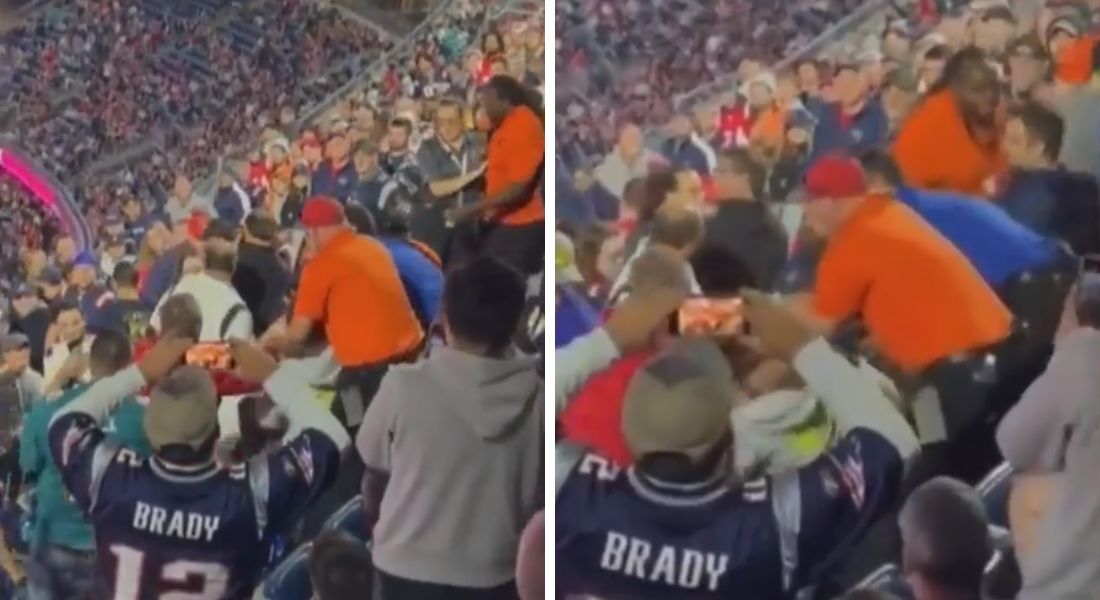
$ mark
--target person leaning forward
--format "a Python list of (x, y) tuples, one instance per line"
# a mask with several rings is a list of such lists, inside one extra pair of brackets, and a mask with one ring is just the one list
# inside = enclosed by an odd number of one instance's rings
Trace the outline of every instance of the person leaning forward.
[(926, 405), (918, 401), (913, 408), (925, 442), (935, 443), (953, 439), (984, 415), (996, 377), (997, 356), (1004, 350), (1012, 328), (1012, 314), (962, 253), (913, 211), (885, 194), (869, 194), (862, 168), (851, 158), (829, 155), (812, 166), (806, 175), (806, 190), (810, 199), (806, 207), (807, 223), (828, 241), (818, 269), (811, 309), (830, 329), (850, 319), (860, 318), (873, 345), (889, 364), (915, 383), (913, 389), (937, 391), (938, 395)]
[(301, 216), (301, 222), (316, 253), (303, 267), (290, 321), (284, 336), (272, 336), (269, 344), (285, 351), (301, 347), (316, 325), (323, 328), (335, 359), (340, 366), (337, 384), (346, 425), (351, 428), (357, 427), (381, 379), (390, 364), (405, 362), (417, 354), (425, 338), (389, 253), (381, 243), (367, 236), (358, 235), (346, 222), (342, 205), (330, 198), (314, 197), (306, 203)]

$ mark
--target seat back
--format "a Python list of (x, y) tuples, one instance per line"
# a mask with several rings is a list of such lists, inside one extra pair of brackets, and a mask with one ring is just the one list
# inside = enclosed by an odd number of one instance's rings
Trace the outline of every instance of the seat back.
[(977, 491), (982, 499), (986, 509), (989, 525), (1009, 529), (1008, 508), (1008, 500), (1011, 491), (1013, 468), (1006, 462), (998, 466), (985, 476), (977, 486)]
[(336, 511), (332, 515), (323, 525), (322, 530), (336, 529), (346, 532), (365, 542), (370, 539), (370, 534), (366, 529), (363, 516), (364, 504), (361, 496), (356, 495)]
[(306, 543), (299, 547), (276, 567), (264, 580), (259, 589), (266, 600), (299, 600), (312, 598), (312, 588), (308, 568), (310, 551), (313, 543)]

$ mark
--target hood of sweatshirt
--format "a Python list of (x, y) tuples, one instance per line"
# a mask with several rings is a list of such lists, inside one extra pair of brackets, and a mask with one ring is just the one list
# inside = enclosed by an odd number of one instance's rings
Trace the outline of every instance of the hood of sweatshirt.
[(542, 380), (537, 371), (537, 357), (518, 355), (506, 358), (486, 358), (445, 347), (433, 348), (425, 364), (428, 372), (446, 385), (448, 393), (441, 399), (454, 408), (482, 439), (491, 440), (508, 438), (524, 421), (533, 416), (542, 417)]

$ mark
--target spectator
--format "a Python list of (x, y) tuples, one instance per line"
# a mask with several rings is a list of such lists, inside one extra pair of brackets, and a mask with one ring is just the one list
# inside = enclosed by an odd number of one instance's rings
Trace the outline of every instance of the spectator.
[(318, 196), (332, 197), (342, 203), (346, 203), (351, 196), (356, 182), (356, 168), (351, 159), (350, 152), (350, 145), (346, 136), (342, 134), (335, 134), (329, 140), (325, 149), (326, 157), (313, 174), (311, 193)]
[[(35, 482), (35, 508), (30, 527), (31, 564), (28, 570), (29, 585), (32, 597), (39, 598), (85, 597), (93, 594), (97, 588), (95, 552), (96, 546), (93, 528), (69, 496), (60, 472), (50, 458), (47, 428), (52, 417), (88, 389), (88, 384), (81, 384), (71, 388), (50, 402), (37, 404), (26, 417), (20, 451), (20, 462), (24, 475)], [(92, 344), (88, 364), (92, 382), (111, 376), (129, 366), (132, 361), (129, 339), (122, 332), (108, 331), (96, 336)], [(142, 426), (144, 408), (132, 397), (125, 398), (113, 415), (106, 439), (145, 457), (150, 453)], [(62, 369), (71, 369), (69, 374), (75, 377), (85, 369), (84, 361), (73, 354)]]
[(375, 214), (379, 213), (386, 197), (395, 189), (396, 184), (392, 183), (390, 177), (379, 167), (379, 153), (377, 148), (370, 140), (362, 140), (357, 144), (353, 157), (353, 163), (356, 175), (356, 184), (350, 195), (349, 204), (356, 204)]
[(21, 333), (28, 338), (30, 350), (30, 364), (33, 369), (41, 373), (43, 368), (43, 364), (47, 331), (52, 323), (49, 308), (30, 285), (20, 284), (12, 292), (12, 314), (10, 322), (12, 332)]
[(1000, 91), (997, 75), (989, 66), (983, 53), (973, 48), (956, 53), (945, 68), (942, 80), (933, 87), (902, 128), (893, 146), (893, 151), (907, 183), (918, 188), (954, 191), (976, 196), (990, 196), (989, 180), (1003, 168), (1003, 161), (999, 154), (1000, 134), (996, 114)]
[(867, 82), (855, 65), (840, 65), (835, 69), (833, 87), (837, 102), (831, 103), (811, 102), (809, 106), (817, 120), (817, 125), (813, 132), (813, 149), (809, 162), (813, 163), (816, 158), (844, 149), (854, 153), (882, 144), (888, 137), (889, 123), (881, 102), (872, 96)]
[(748, 153), (742, 149), (720, 153), (714, 173), (717, 205), (717, 211), (706, 223), (706, 238), (708, 242), (726, 246), (737, 256), (739, 260), (750, 267), (757, 287), (761, 289), (771, 289), (779, 270), (785, 262), (788, 248), (786, 233), (764, 204), (754, 197), (752, 186), (753, 172), (755, 167)]
[(252, 209), (252, 203), (246, 192), (242, 189), (230, 172), (223, 170), (218, 176), (218, 185), (213, 204), (215, 217), (234, 224), (240, 224), (244, 218)]
[(338, 600), (363, 594), (365, 590), (373, 590), (373, 584), (371, 554), (361, 541), (347, 533), (337, 530), (330, 530), (320, 534), (314, 543), (309, 555), (309, 574), (315, 600)]
[(686, 115), (676, 115), (669, 126), (671, 136), (662, 143), (661, 153), (672, 168), (677, 170), (691, 169), (703, 176), (709, 175), (714, 168), (714, 151), (698, 137), (690, 117)]
[(173, 224), (178, 223), (191, 217), (192, 213), (199, 212), (212, 216), (216, 214), (213, 208), (202, 200), (194, 193), (190, 178), (183, 174), (177, 174), (172, 192), (163, 209)]
[(435, 120), (436, 136), (423, 142), (417, 155), (417, 162), (423, 173), (431, 199), (425, 215), (417, 220), (416, 237), (424, 241), (441, 256), (445, 256), (450, 237), (444, 214), (449, 208), (478, 204), (483, 198), (482, 188), (477, 183), (484, 174), (486, 168), (484, 143), (465, 130), (463, 123), (462, 107), (457, 101), (444, 99), (436, 109)]
[(983, 572), (993, 553), (992, 541), (987, 531), (987, 523), (985, 511), (975, 491), (959, 481), (946, 478), (936, 478), (917, 488), (907, 499), (898, 518), (903, 540), (903, 566), (916, 600), (928, 600), (947, 597), (980, 598)]
[(996, 202), (1018, 221), (1041, 234), (1065, 241), (1077, 254), (1092, 254), (1100, 251), (1100, 190), (1095, 179), (1088, 175), (1066, 172), (1058, 167), (1058, 151), (1064, 136), (1064, 121), (1055, 113), (1037, 104), (1032, 103), (1023, 106), (1012, 113), (1005, 127), (1003, 151), (1011, 170), (1003, 189), (995, 197)]
[(166, 293), (154, 311), (150, 325), (162, 332), (160, 310), (169, 297), (179, 294), (187, 294), (195, 298), (199, 305), (203, 323), (199, 341), (206, 342), (227, 341), (231, 339), (253, 339), (253, 318), (248, 306), (234, 287), (233, 280), (237, 259), (236, 234), (218, 229), (231, 227), (228, 223), (215, 221), (208, 227), (203, 244), (203, 268), (200, 273), (184, 275), (174, 287)]
[[(443, 305), (447, 346), (434, 348), (428, 358), (414, 366), (392, 370), (384, 379), (357, 436), (357, 446), (367, 468), (363, 484), (366, 511), (374, 533), (373, 557), (383, 598), (429, 597), (516, 598), (515, 553), (522, 529), (540, 506), (542, 495), (542, 383), (533, 358), (514, 354), (512, 343), (524, 307), (526, 286), (519, 274), (493, 258), (479, 258), (448, 273)], [(462, 532), (472, 525), (476, 530), (495, 534), (473, 538)]]
[(300, 348), (315, 326), (323, 326), (341, 371), (337, 382), (346, 426), (356, 428), (390, 365), (407, 361), (418, 353), (424, 340), (424, 332), (417, 321), (393, 261), (381, 243), (356, 233), (345, 224), (343, 208), (336, 201), (326, 198), (313, 198), (306, 205), (301, 219), (310, 242), (317, 252), (303, 267), (290, 322), (283, 332), (269, 332), (266, 343), (285, 350)]
[[(350, 441), (336, 420), (311, 403), (299, 401), (309, 392), (304, 383), (279, 368), (273, 360), (258, 349), (238, 342), (233, 347), (233, 360), (243, 376), (262, 383), (275, 405), (286, 413), (292, 431), (300, 432), (277, 452), (254, 459), (241, 467), (243, 479), (215, 466), (211, 455), (217, 433), (217, 394), (209, 374), (194, 366), (177, 367), (194, 341), (171, 337), (160, 340), (139, 363), (97, 382), (53, 416), (48, 433), (50, 453), (78, 507), (89, 513), (97, 534), (97, 548), (108, 554), (114, 546), (117, 558), (112, 572), (99, 571), (112, 595), (129, 581), (135, 581), (140, 595), (157, 595), (165, 585), (157, 579), (140, 577), (139, 555), (144, 565), (161, 568), (181, 559), (200, 563), (205, 585), (215, 585), (229, 596), (248, 595), (262, 567), (264, 549), (254, 541), (286, 530), (304, 507), (333, 480), (340, 453)], [(105, 441), (102, 427), (121, 399), (148, 385), (153, 385), (145, 419), (145, 434), (155, 454), (145, 461), (132, 452)], [(188, 515), (202, 514), (202, 526), (185, 529), (170, 525)], [(201, 487), (203, 493), (185, 494), (180, 489)], [(139, 516), (119, 521), (113, 518), (118, 514)], [(253, 482), (243, 489), (240, 481)], [(267, 519), (255, 518), (258, 511)]]
[[(623, 296), (628, 295), (631, 291), (627, 285), (631, 265), (648, 247), (659, 246), (673, 250), (683, 258), (689, 257), (703, 240), (704, 230), (704, 223), (700, 214), (692, 208), (671, 201), (659, 208), (654, 219), (651, 233), (640, 241), (634, 254), (624, 262), (623, 270), (609, 292), (609, 298), (612, 305), (616, 304)], [(689, 264), (684, 264), (683, 276), (692, 293), (699, 293), (699, 286)]]
[(544, 151), (541, 98), (519, 82), (506, 76), (496, 76), (480, 92), (481, 105), (493, 124), (487, 155), (485, 196), (479, 203), (452, 208), (451, 219), (457, 224), (471, 218), (482, 219), (487, 232), (463, 252), (501, 257), (527, 276), (542, 272), (544, 252), (542, 183)]
[(1055, 58), (1055, 80), (1053, 102), (1066, 121), (1066, 131), (1059, 154), (1061, 161), (1069, 171), (1090, 175), (1100, 180), (1100, 135), (1092, 126), (1095, 122), (1095, 116), (1100, 110), (1100, 87), (1094, 82), (1095, 76), (1100, 70), (1100, 60), (1095, 49), (1099, 40), (1094, 36), (1087, 36), (1073, 42), (1062, 52), (1052, 54)]
[(1008, 48), (1008, 70), (1009, 82), (1007, 94), (1010, 101), (1018, 105), (1033, 99), (1034, 94), (1038, 86), (1042, 83), (1050, 68), (1049, 61), (1041, 42), (1035, 34), (1027, 34), (1017, 38)]
[[(559, 447), (557, 460), (568, 466), (568, 475), (559, 483), (556, 526), (558, 587), (564, 593), (594, 593), (630, 589), (633, 597), (656, 597), (674, 593), (706, 597), (748, 593), (761, 597), (788, 595), (806, 585), (834, 545), (866, 528), (892, 501), (904, 460), (916, 449), (917, 440), (899, 413), (884, 398), (854, 405), (830, 405), (842, 432), (843, 439), (819, 461), (770, 481), (748, 481), (729, 486), (728, 476), (713, 477), (731, 461), (729, 414), (732, 407), (732, 374), (722, 353), (708, 340), (684, 340), (651, 361), (632, 379), (623, 411), (623, 432), (637, 465), (627, 470), (616, 469), (598, 456)], [(845, 362), (838, 356), (828, 360), (829, 348), (796, 313), (758, 294), (750, 294), (745, 315), (770, 352), (829, 374)], [(843, 477), (836, 465), (857, 463), (864, 493), (854, 504), (844, 493), (831, 494), (828, 482)], [(691, 550), (702, 554), (701, 566), (691, 578), (677, 571), (677, 553), (685, 553), (684, 531), (692, 531)], [(786, 494), (799, 494), (803, 505), (812, 498), (813, 505), (831, 507), (823, 512), (786, 513), (772, 508), (782, 506)], [(630, 545), (651, 549), (629, 573), (623, 570)], [(762, 538), (750, 530), (761, 524), (791, 533), (790, 543), (781, 536)], [(726, 497), (733, 503), (718, 512), (705, 512), (700, 500)], [(799, 562), (784, 578), (781, 560), (784, 546)], [(607, 531), (610, 515), (630, 513), (631, 520), (615, 519), (615, 530)], [(684, 519), (698, 524), (702, 518), (708, 526), (683, 529)], [(646, 513), (638, 512), (644, 496)], [(609, 335), (602, 329), (591, 337)]]
[(606, 192), (618, 199), (624, 198), (626, 184), (633, 179), (646, 176), (655, 165), (661, 165), (665, 162), (660, 156), (645, 147), (643, 131), (636, 125), (630, 124), (621, 127), (617, 144), (614, 149), (596, 168), (594, 174), (598, 183)]
[(413, 213), (414, 201), (407, 192), (400, 190), (392, 195), (383, 210), (381, 220), (378, 226), (378, 238), (388, 250), (396, 267), (410, 303), (422, 328), (427, 331), (436, 323), (443, 287), (442, 265), (439, 257), (431, 248), (415, 239), (410, 233), (410, 217)]
[(126, 334), (133, 343), (147, 336), (149, 331), (152, 312), (141, 299), (138, 290), (138, 273), (132, 263), (122, 262), (114, 270), (112, 279), (114, 283), (113, 295), (96, 314), (96, 318), (88, 325), (95, 334), (105, 330), (114, 330)]
[(276, 247), (278, 227), (270, 213), (258, 210), (250, 213), (245, 220), (237, 250), (237, 258), (232, 277), (232, 284), (252, 316), (252, 333), (258, 338), (286, 312), (286, 298), (291, 286), (291, 275), (278, 256)]
[[(53, 325), (56, 331), (58, 341), (48, 348), (44, 361), (43, 377), (47, 387), (56, 390), (64, 389), (69, 384), (69, 380), (59, 380), (56, 376), (71, 352), (77, 352), (85, 355), (89, 352), (92, 338), (86, 334), (86, 323), (78, 306), (70, 303), (61, 303), (56, 310)], [(76, 379), (87, 381), (88, 376), (86, 372)]]
[[(4, 426), (0, 430), (0, 448), (6, 453), (13, 449), (13, 442), (18, 436), (18, 429), (24, 415), (44, 398), (45, 383), (41, 374), (33, 369), (30, 364), (31, 356), (29, 341), (25, 335), (17, 333), (8, 333), (0, 337), (0, 358), (2, 366), (0, 373), (0, 404), (3, 408)], [(15, 478), (7, 481), (19, 481)]]
[(887, 141), (892, 141), (899, 131), (901, 126), (909, 116), (919, 100), (918, 82), (908, 67), (900, 66), (895, 68), (887, 74), (881, 94), (881, 101), (882, 109), (885, 114), (888, 126)]
[(415, 157), (412, 151), (411, 146), (413, 131), (413, 125), (407, 118), (397, 117), (391, 121), (386, 138), (386, 151), (381, 160), (382, 168), (392, 177), (409, 168), (416, 166)]

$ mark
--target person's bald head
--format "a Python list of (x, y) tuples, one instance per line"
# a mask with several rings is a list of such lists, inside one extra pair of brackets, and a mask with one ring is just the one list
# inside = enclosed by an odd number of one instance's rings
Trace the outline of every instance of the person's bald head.
[(703, 219), (699, 211), (694, 207), (678, 203), (666, 203), (658, 209), (653, 222), (653, 227), (650, 239), (652, 243), (665, 246), (679, 252), (682, 258), (687, 258), (703, 237), (704, 229)]
[(973, 488), (959, 481), (945, 477), (937, 477), (920, 486), (909, 496), (898, 517), (903, 545), (903, 565), (907, 578), (917, 591), (918, 598), (937, 593), (975, 593), (980, 590), (984, 569), (993, 552), (985, 510), (977, 493)]

